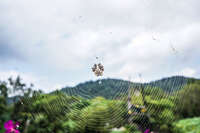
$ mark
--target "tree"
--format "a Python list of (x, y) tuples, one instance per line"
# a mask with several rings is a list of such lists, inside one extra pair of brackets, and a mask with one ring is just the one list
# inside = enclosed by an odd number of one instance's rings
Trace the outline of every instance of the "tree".
[(189, 117), (200, 116), (200, 101), (199, 103), (200, 99), (200, 83), (195, 83), (197, 82), (189, 84), (185, 86), (184, 85), (183, 91), (182, 89), (179, 93), (178, 92), (179, 96), (177, 100), (177, 107), (176, 112), (180, 114), (181, 114), (182, 117), (185, 118)]
[[(1, 82), (0, 80), (0, 96), (3, 96), (5, 99), (8, 98), (8, 94), (9, 88), (7, 87), (7, 83), (5, 82)], [(5, 104), (6, 104), (6, 103), (5, 102)]]

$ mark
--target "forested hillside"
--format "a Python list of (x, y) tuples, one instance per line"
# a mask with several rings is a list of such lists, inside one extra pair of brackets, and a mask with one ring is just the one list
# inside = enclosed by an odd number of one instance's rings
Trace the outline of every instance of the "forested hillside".
[(170, 92), (174, 91), (179, 90), (188, 82), (192, 80), (191, 78), (187, 78), (182, 76), (173, 76), (175, 77), (170, 77), (148, 83), (135, 83), (128, 81), (117, 79), (105, 79), (94, 81), (90, 81), (83, 83), (76, 85), (78, 86), (72, 87), (67, 87), (62, 89), (61, 91), (66, 93), (70, 95), (81, 96), (85, 98), (92, 98), (97, 96), (101, 96), (109, 99), (116, 98), (122, 95), (126, 95), (128, 91), (128, 88), (136, 88), (140, 89), (141, 88), (148, 89), (153, 87), (157, 87), (162, 89), (163, 91)]

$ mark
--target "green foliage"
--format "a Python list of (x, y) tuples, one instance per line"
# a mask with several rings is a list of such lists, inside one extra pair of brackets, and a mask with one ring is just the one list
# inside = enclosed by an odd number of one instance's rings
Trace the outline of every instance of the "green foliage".
[(177, 122), (173, 123), (173, 132), (176, 133), (200, 133), (200, 118), (198, 117), (196, 118), (184, 119)]
[(127, 130), (126, 132), (129, 133), (141, 133), (138, 129), (137, 125), (133, 124), (131, 125), (127, 125), (125, 126)]
[(200, 116), (200, 110), (199, 112), (200, 108), (200, 83), (198, 82), (194, 82), (191, 84), (189, 84), (184, 87), (184, 89), (179, 92), (179, 97), (177, 101), (182, 104), (177, 104), (178, 106), (176, 112), (180, 113), (183, 118), (187, 117), (191, 117)]
[[(22, 80), (18, 77), (17, 79), (11, 79), (7, 82), (0, 82), (0, 123), (2, 126), (4, 122), (10, 119), (20, 122), (20, 131), (24, 133), (67, 133), (65, 132), (74, 133), (135, 133), (139, 133), (138, 128), (141, 128), (142, 122), (149, 122), (152, 130), (164, 133), (171, 133), (172, 131), (175, 133), (193, 132), (198, 133), (199, 129), (198, 123), (199, 125), (200, 118), (189, 119), (178, 121), (180, 117), (188, 117), (199, 116), (200, 104), (199, 105), (200, 97), (200, 81), (193, 79), (189, 80), (187, 85), (180, 89), (184, 83), (186, 83), (187, 79), (182, 77), (174, 77), (168, 81), (165, 79), (147, 84), (135, 84), (122, 80), (104, 79), (100, 85), (98, 82), (87, 82), (71, 88), (66, 88), (61, 91), (56, 91), (50, 94), (44, 94), (40, 91), (33, 91), (32, 89), (33, 85), (28, 86), (20, 81)], [(131, 125), (128, 119), (127, 101), (128, 89), (130, 87), (137, 89), (145, 88), (140, 92), (140, 96), (135, 96), (133, 90), (131, 93), (132, 95), (131, 100), (132, 104), (145, 105), (147, 112), (143, 115), (137, 115), (133, 116)], [(20, 92), (21, 96), (17, 96), (13, 98), (8, 98), (9, 94), (13, 94), (13, 92)], [(125, 127), (126, 131), (113, 131), (112, 128), (120, 128)], [(87, 96), (82, 94), (82, 90), (89, 92)], [(171, 93), (170, 90), (179, 90), (178, 92)], [(72, 96), (71, 92), (76, 92), (76, 94)], [(172, 80), (180, 81), (177, 84)], [(0, 133), (4, 131), (0, 127)]]
[(146, 96), (145, 98), (147, 102), (147, 109), (151, 117), (150, 116), (150, 120), (153, 126), (152, 127), (153, 130), (155, 130), (159, 131), (163, 133), (168, 133), (170, 130), (171, 123), (175, 120), (175, 118), (174, 114), (173, 109), (175, 105), (174, 104), (170, 99), (164, 98), (159, 99), (151, 96)]
[[(125, 118), (124, 118), (127, 113), (124, 102), (107, 100), (102, 97), (96, 97), (96, 98), (91, 100), (90, 103), (90, 105), (86, 107), (81, 110), (76, 110), (71, 112), (69, 116), (73, 121), (76, 121), (79, 126), (79, 128), (81, 131), (82, 132), (87, 132), (85, 133), (92, 132), (100, 132), (104, 133), (110, 132), (111, 128), (115, 127), (119, 127), (123, 125), (125, 122)], [(124, 110), (120, 110), (123, 108), (124, 106)]]
[(144, 94), (147, 96), (151, 96), (152, 98), (157, 100), (164, 97), (165, 96), (165, 92), (160, 88), (159, 87), (155, 87), (147, 86), (144, 91)]
[[(4, 121), (6, 121), (8, 119), (9, 115), (10, 114), (6, 113), (8, 110), (5, 103), (7, 103), (4, 101), (6, 101), (4, 97), (2, 96), (0, 96), (0, 125), (3, 125)], [(1, 132), (1, 127), (0, 130)]]
[(8, 93), (9, 89), (7, 86), (7, 83), (5, 82), (0, 82), (0, 96), (4, 96), (2, 97), (7, 98), (8, 97)]
[[(107, 99), (117, 99), (120, 97), (128, 94), (128, 91), (129, 87), (134, 88), (145, 88), (145, 90), (148, 90), (152, 92), (156, 92), (155, 91), (150, 89), (158, 88), (162, 90), (160, 91), (171, 92), (182, 89), (182, 88), (186, 83), (187, 85), (188, 78), (187, 78), (180, 76), (173, 76), (175, 77), (166, 78), (153, 82), (142, 84), (138, 83), (134, 83), (127, 81), (116, 79), (105, 79), (101, 80), (101, 84), (99, 84), (99, 82), (100, 80), (95, 81), (91, 81), (79, 84), (77, 86), (73, 87), (66, 87), (61, 90), (62, 92), (66, 93), (71, 96), (73, 95), (76, 96), (80, 96), (84, 98), (90, 99), (94, 98), (98, 96), (101, 96)], [(87, 91), (87, 95), (85, 95), (82, 92), (83, 89), (86, 93)], [(161, 95), (163, 93), (159, 93), (161, 97)], [(157, 94), (155, 93), (150, 93), (153, 94)]]
[[(94, 98), (100, 96), (105, 97), (103, 98), (111, 99), (115, 97), (116, 99), (121, 93), (125, 94), (123, 93), (127, 94), (128, 89), (130, 85), (133, 86), (134, 86), (134, 84), (130, 82), (121, 80), (111, 79), (103, 79), (102, 81), (101, 79), (101, 84), (99, 84), (99, 81), (94, 82), (92, 81), (87, 82), (83, 83), (80, 84), (74, 87), (67, 87), (62, 89), (61, 91), (66, 93), (70, 95), (79, 96), (89, 99)], [(87, 96), (80, 92), (82, 92), (83, 89), (86, 93), (87, 91)], [(119, 95), (116, 95), (117, 94)]]
[(163, 90), (170, 93), (174, 91), (178, 91), (178, 90), (182, 89), (182, 87), (186, 85), (190, 79), (191, 78), (187, 78), (182, 76), (172, 76), (174, 77), (163, 78), (163, 79), (152, 82), (151, 81), (148, 85), (152, 87), (155, 87), (162, 88), (162, 90)]
[(79, 132), (77, 131), (78, 127), (77, 129), (78, 126), (76, 122), (71, 120), (70, 118), (69, 120), (63, 123), (63, 125), (67, 130), (68, 131), (71, 133)]

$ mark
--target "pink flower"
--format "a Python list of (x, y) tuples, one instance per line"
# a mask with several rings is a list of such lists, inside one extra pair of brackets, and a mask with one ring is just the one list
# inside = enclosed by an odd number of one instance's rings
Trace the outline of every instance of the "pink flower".
[(149, 133), (150, 131), (150, 129), (147, 129), (147, 131), (146, 129), (144, 133)]
[(4, 123), (4, 127), (6, 130), (6, 132), (4, 133), (20, 133), (19, 130), (15, 129), (19, 126), (19, 122), (14, 123), (12, 122), (14, 121), (10, 120)]

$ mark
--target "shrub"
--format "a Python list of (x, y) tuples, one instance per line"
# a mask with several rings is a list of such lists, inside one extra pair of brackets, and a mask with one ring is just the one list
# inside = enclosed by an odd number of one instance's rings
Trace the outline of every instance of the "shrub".
[(173, 123), (173, 132), (176, 133), (200, 133), (200, 117), (195, 117), (197, 118), (184, 119), (177, 122)]

